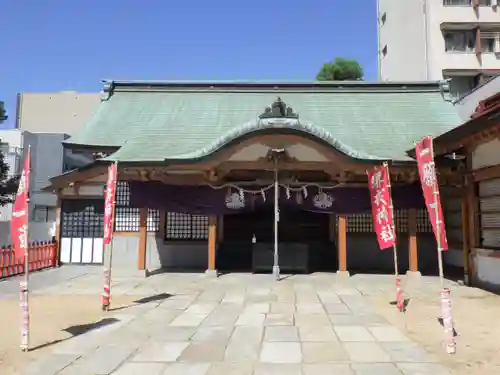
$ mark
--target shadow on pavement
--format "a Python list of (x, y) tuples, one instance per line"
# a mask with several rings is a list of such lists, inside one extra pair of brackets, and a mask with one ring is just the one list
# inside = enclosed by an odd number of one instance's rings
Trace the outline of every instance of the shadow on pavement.
[(109, 309), (109, 311), (116, 311), (124, 309), (135, 306), (136, 305), (145, 304), (151, 302), (163, 301), (164, 300), (169, 298), (173, 296), (172, 294), (166, 293), (160, 293), (160, 294), (144, 297), (140, 299), (133, 301), (133, 304)]
[(70, 337), (56, 340), (46, 343), (30, 348), (30, 351), (32, 351), (40, 349), (69, 340), (73, 338), (97, 329), (119, 322), (121, 320), (114, 318), (104, 318), (96, 322), (78, 325), (71, 326), (61, 330), (68, 333), (72, 336)]

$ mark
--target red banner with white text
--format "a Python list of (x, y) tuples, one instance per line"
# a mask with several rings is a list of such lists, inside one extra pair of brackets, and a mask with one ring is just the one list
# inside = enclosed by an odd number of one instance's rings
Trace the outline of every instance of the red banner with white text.
[[(448, 250), (448, 245), (446, 235), (446, 231), (444, 223), (443, 216), (435, 167), (433, 151), (433, 142), (431, 137), (426, 137), (417, 142), (416, 147), (415, 147), (421, 185), (430, 221), (431, 222), (436, 239), (440, 238), (440, 246), (442, 250)], [(437, 229), (437, 222), (439, 222), (439, 235)]]
[(370, 193), (374, 230), (377, 236), (379, 246), (381, 250), (385, 249), (394, 245), (396, 240), (394, 229), (393, 218), (392, 201), (389, 189), (389, 178), (387, 168), (384, 166), (378, 166), (367, 172), (368, 176), (368, 182)]
[(107, 245), (111, 243), (112, 234), (113, 230), (113, 219), (115, 199), (116, 192), (117, 168), (117, 164), (113, 162), (108, 168), (108, 178), (106, 186), (105, 197), (104, 222), (104, 244)]
[(19, 260), (24, 258), (27, 245), (28, 245), (28, 240), (27, 235), (29, 215), (28, 205), (29, 193), (30, 165), (30, 152), (28, 149), (26, 156), (21, 176), (19, 182), (18, 190), (13, 207), (11, 222), (11, 234), (14, 252), (15, 257)]

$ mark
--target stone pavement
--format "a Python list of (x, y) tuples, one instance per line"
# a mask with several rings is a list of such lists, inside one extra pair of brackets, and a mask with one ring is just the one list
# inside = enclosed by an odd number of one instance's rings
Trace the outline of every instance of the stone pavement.
[[(85, 277), (89, 275), (102, 274), (102, 271), (98, 268), (94, 266), (76, 266), (71, 267), (51, 268), (33, 272), (30, 276), (30, 290), (37, 290), (49, 287), (74, 280), (81, 277)], [(7, 298), (13, 295), (19, 295), (19, 282), (24, 278), (23, 274), (18, 276), (0, 279), (0, 298)]]
[[(376, 313), (366, 300), (365, 294), (379, 293), (393, 285), (384, 278), (373, 277), (344, 279), (331, 274), (319, 274), (289, 277), (277, 282), (269, 275), (230, 274), (214, 279), (201, 274), (161, 274), (146, 279), (114, 277), (112, 293), (152, 297), (151, 301), (109, 312), (110, 317), (117, 319), (115, 323), (65, 341), (53, 346), (52, 354), (34, 363), (21, 375), (108, 375), (172, 375), (177, 374), (206, 375), (296, 375), (450, 375), (449, 371), (438, 363), (437, 359)], [(90, 273), (61, 284), (41, 289), (34, 292), (48, 294), (83, 293), (100, 293), (100, 273)], [(421, 282), (411, 293), (436, 292), (436, 283)]]

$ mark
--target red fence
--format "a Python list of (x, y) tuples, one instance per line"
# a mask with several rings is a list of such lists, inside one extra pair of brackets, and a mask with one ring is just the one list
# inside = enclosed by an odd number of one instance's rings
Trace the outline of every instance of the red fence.
[[(35, 242), (30, 244), (28, 249), (29, 251), (29, 270), (33, 271), (56, 266), (57, 262), (56, 243), (51, 241), (52, 242)], [(24, 258), (21, 260), (17, 260), (14, 255), (13, 249), (9, 246), (5, 246), (0, 249), (0, 278), (16, 275), (20, 274), (24, 272)]]

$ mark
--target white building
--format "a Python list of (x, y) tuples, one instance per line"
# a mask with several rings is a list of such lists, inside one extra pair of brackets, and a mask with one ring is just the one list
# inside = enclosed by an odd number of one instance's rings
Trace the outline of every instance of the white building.
[[(55, 220), (56, 195), (40, 190), (49, 184), (49, 178), (93, 161), (86, 154), (76, 154), (63, 151), (62, 142), (83, 127), (90, 117), (100, 101), (100, 93), (79, 93), (71, 91), (49, 93), (19, 93), (17, 99), (17, 108), (15, 128), (0, 130), (0, 150), (4, 155), (5, 161), (9, 166), (9, 176), (20, 175), (28, 144), (31, 148), (30, 216), (30, 220), (37, 222), (50, 222)], [(12, 209), (12, 203), (0, 208), (0, 223), (10, 221)]]
[(414, 81), (437, 80), (444, 78), (451, 78), (451, 92), (455, 97), (459, 97), (500, 72), (500, 0), (377, 0), (378, 4), (379, 70), (379, 79), (393, 81)]

